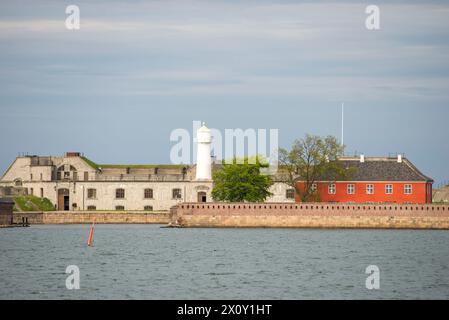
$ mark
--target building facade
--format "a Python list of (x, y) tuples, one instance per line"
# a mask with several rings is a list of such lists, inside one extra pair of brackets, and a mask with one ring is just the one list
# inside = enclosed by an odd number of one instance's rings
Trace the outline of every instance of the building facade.
[[(316, 189), (317, 198), (323, 202), (348, 203), (388, 203), (411, 204), (419, 204), (432, 203), (432, 188), (433, 180), (423, 174), (407, 159), (401, 156), (380, 158), (376, 157), (368, 158), (363, 156), (357, 157), (348, 157), (340, 158), (341, 163), (345, 169), (351, 170), (349, 176), (343, 181), (331, 181), (325, 177), (322, 178), (314, 184), (313, 189)], [(299, 188), (302, 188), (303, 183), (299, 183)], [(301, 200), (297, 198), (298, 203)]]
[[(198, 151), (196, 165), (99, 165), (76, 152), (69, 152), (60, 157), (46, 156), (18, 156), (0, 179), (0, 196), (2, 190), (6, 190), (10, 197), (13, 189), (29, 195), (48, 198), (54, 205), (56, 210), (129, 210), (164, 211), (181, 202), (213, 202), (211, 195), (213, 187), (212, 172), (222, 167), (211, 162), (211, 136), (210, 131), (204, 124), (197, 132)], [(353, 169), (354, 173), (343, 181), (331, 181), (325, 177), (316, 182), (315, 186), (319, 201), (326, 202), (359, 203), (428, 203), (432, 201), (432, 180), (424, 175), (409, 161), (401, 156), (394, 158), (341, 158), (342, 165), (348, 169)], [(273, 177), (275, 182), (271, 188), (272, 195), (266, 202), (292, 202), (299, 201), (294, 189), (282, 182), (281, 174)]]

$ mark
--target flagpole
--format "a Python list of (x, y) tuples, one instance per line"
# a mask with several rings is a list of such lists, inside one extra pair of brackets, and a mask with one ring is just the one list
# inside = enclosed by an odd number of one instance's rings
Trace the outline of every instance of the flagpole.
[(341, 127), (341, 143), (343, 147), (344, 145), (344, 103), (342, 103), (342, 113), (341, 122), (342, 120)]

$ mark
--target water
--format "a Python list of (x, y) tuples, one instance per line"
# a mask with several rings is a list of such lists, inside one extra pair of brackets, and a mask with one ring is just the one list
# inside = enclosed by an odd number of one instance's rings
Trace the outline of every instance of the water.
[[(93, 248), (88, 248), (86, 244), (90, 225), (41, 225), (28, 228), (0, 229), (0, 299), (449, 299), (449, 231), (381, 230), (260, 229), (164, 229), (157, 225), (96, 225)], [(67, 290), (65, 286), (66, 275), (65, 270), (68, 265), (78, 265), (81, 275), (81, 290)], [(380, 269), (380, 290), (367, 290), (365, 286), (366, 277), (365, 270), (368, 265), (377, 265)]]

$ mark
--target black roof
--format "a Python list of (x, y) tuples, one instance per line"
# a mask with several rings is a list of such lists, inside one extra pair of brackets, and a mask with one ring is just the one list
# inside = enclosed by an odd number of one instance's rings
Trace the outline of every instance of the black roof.
[(354, 168), (350, 176), (346, 180), (357, 181), (406, 181), (415, 182), (413, 181), (433, 182), (433, 180), (423, 174), (407, 159), (403, 157), (402, 162), (398, 162), (397, 158), (365, 158), (365, 162), (361, 162), (358, 158), (347, 159), (344, 158), (340, 159), (344, 168)]

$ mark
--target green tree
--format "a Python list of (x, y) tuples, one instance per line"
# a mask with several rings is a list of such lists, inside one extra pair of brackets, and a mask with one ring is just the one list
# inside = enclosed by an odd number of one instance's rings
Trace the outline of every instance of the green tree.
[(344, 152), (344, 146), (340, 145), (335, 137), (329, 136), (323, 138), (318, 136), (308, 134), (303, 138), (295, 141), (290, 151), (281, 148), (279, 151), (280, 177), (283, 182), (295, 189), (296, 193), (300, 198), (302, 202), (316, 201), (318, 196), (313, 187), (315, 183), (324, 177), (330, 181), (334, 181), (338, 179), (343, 179), (351, 174), (351, 170), (346, 170), (338, 159)]
[(258, 156), (254, 162), (247, 158), (241, 159), (239, 160), (235, 159), (230, 163), (224, 163), (222, 169), (213, 173), (214, 186), (212, 192), (213, 199), (218, 201), (235, 202), (261, 202), (265, 201), (267, 197), (271, 196), (272, 194), (269, 190), (273, 183), (272, 178), (269, 176), (261, 174), (261, 168), (268, 166), (260, 162)]

